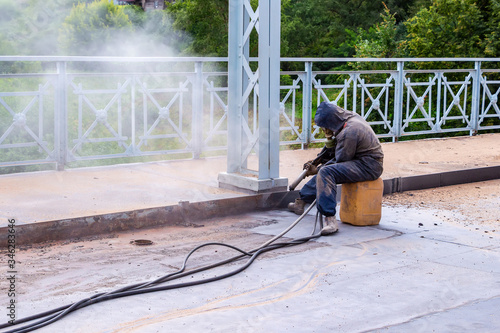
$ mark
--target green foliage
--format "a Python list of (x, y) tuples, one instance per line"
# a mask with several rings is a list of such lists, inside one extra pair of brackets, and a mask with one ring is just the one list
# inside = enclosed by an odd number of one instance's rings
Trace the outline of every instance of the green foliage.
[[(19, 9), (16, 5), (15, 2), (7, 0), (0, 0), (0, 22), (10, 22), (18, 15)], [(5, 25), (1, 27), (5, 28)]]
[(408, 50), (411, 57), (477, 57), (482, 55), (481, 39), (485, 31), (481, 12), (474, 0), (434, 0), (430, 7), (422, 9), (412, 18), (408, 20), (406, 24), (408, 31)]
[[(361, 58), (384, 58), (405, 57), (405, 41), (398, 39), (398, 28), (396, 22), (395, 14), (391, 14), (389, 8), (385, 6), (384, 13), (381, 14), (382, 22), (375, 25), (375, 27), (371, 27), (367, 33), (361, 30), (356, 41), (356, 57)], [(376, 63), (374, 68), (373, 65), (362, 62), (354, 64), (357, 69), (391, 69), (392, 68), (387, 68), (388, 65), (381, 63)], [(369, 66), (372, 68), (367, 68)]]
[[(401, 56), (424, 57), (469, 57), (480, 56), (497, 57), (500, 49), (500, 0), (389, 0), (383, 1), (359, 0), (282, 0), (281, 23), (281, 56), (286, 57), (397, 57)], [(227, 56), (229, 0), (180, 0), (167, 4), (166, 10), (145, 12), (138, 6), (116, 6), (106, 0), (32, 0), (20, 1), (0, 0), (0, 54), (45, 55), (65, 54), (72, 55), (178, 55)], [(253, 32), (251, 43), (251, 56), (257, 56), (257, 35)], [(343, 64), (318, 65), (321, 70), (347, 67)], [(285, 64), (284, 70), (296, 70), (296, 64)], [(259, 0), (251, 0), (252, 7), (256, 9)], [(407, 53), (403, 52), (403, 44), (408, 46)]]
[[(15, 55), (15, 48), (14, 44), (7, 39), (4, 34), (0, 33), (0, 55)], [(1, 68), (2, 64), (0, 64), (0, 72), (2, 72)]]
[(74, 7), (69, 15), (65, 20), (61, 28), (61, 32), (59, 38), (60, 47), (67, 55), (116, 55), (117, 49), (109, 46), (115, 45), (114, 41), (119, 41), (126, 38), (133, 30), (132, 24), (125, 12), (122, 6), (117, 6), (107, 0), (101, 0), (89, 4), (81, 3)]
[[(203, 0), (186, 0), (184, 1), (177, 1), (167, 6), (167, 10), (172, 16), (174, 20), (173, 26), (179, 31), (182, 31), (192, 36), (193, 38), (190, 44), (184, 50), (184, 54), (210, 56), (227, 56), (228, 34), (228, 21), (229, 1), (225, 0), (213, 0), (209, 1)], [(251, 0), (255, 3), (257, 1)]]
[[(500, 53), (500, 0), (375, 0), (281, 0), (281, 57), (359, 57), (382, 58), (407, 57), (498, 57)], [(196, 55), (201, 56), (228, 56), (228, 0), (180, 0), (167, 4), (167, 9), (144, 12), (139, 6), (116, 6), (106, 0), (28, 0), (22, 1), (0, 0), (0, 55), (53, 55), (58, 54), (79, 55), (158, 56)], [(297, 89), (293, 95), (287, 91), (280, 91), (288, 117), (296, 128), (300, 128), (302, 121), (302, 89)], [(313, 70), (380, 70), (394, 69), (393, 65), (376, 62), (351, 64), (324, 62), (315, 62)], [(84, 143), (74, 154), (83, 157), (96, 154), (122, 154), (125, 147), (115, 142)], [(46, 154), (37, 147), (6, 149), (0, 161), (19, 160), (27, 156), (32, 159), (43, 158)], [(36, 79), (29, 79), (22, 82), (11, 79), (0, 80), (0, 92), (36, 90), (39, 83)], [(186, 143), (175, 138), (163, 139), (150, 139), (141, 149), (155, 151), (167, 149), (182, 149)], [(0, 73), (39, 72), (45, 69), (38, 63), (4, 63), (0, 64)], [(74, 142), (78, 135), (77, 96), (68, 98), (70, 141)], [(377, 96), (381, 87), (370, 87), (365, 93), (356, 95), (356, 104), (366, 112), (373, 104), (366, 94)], [(323, 84), (343, 84), (348, 77), (344, 74), (317, 74), (315, 78)], [(326, 96), (340, 104), (353, 102), (353, 93), (341, 95), (339, 89), (325, 89)], [(114, 78), (89, 80), (86, 85), (98, 89), (115, 89)], [(49, 111), (43, 116), (50, 122), (44, 125), (43, 141), (53, 142), (53, 120)], [(4, 109), (0, 114), (0, 136), (13, 123), (13, 115)], [(380, 74), (359, 74), (364, 83), (381, 83), (387, 75)], [(26, 134), (17, 127), (5, 143), (19, 143), (26, 139)], [(99, 123), (92, 133), (92, 138), (105, 138), (110, 135), (109, 128)], [(406, 129), (412, 131), (429, 130), (429, 124), (425, 121), (410, 122)], [(13, 97), (4, 97), (16, 112), (23, 109), (27, 102)], [(175, 134), (168, 122), (163, 121), (152, 134)], [(84, 109), (83, 127), (88, 128), (96, 119), (92, 110)], [(281, 63), (284, 71), (303, 70), (303, 62)], [(251, 34), (250, 56), (257, 56), (258, 37), (255, 31)], [(182, 119), (183, 129), (189, 131), (190, 115), (171, 115), (176, 122)], [(298, 74), (281, 76), (281, 85), (291, 86)], [(100, 110), (109, 102), (109, 98), (102, 96), (92, 100)], [(113, 128), (117, 127), (118, 120), (116, 112), (110, 110), (108, 121)], [(434, 68), (432, 63), (414, 64), (406, 63), (405, 68)], [(109, 163), (131, 161), (124, 159), (112, 161), (72, 162), (74, 166), (92, 163)], [(295, 140), (296, 134), (292, 131), (281, 131), (282, 139)], [(414, 73), (410, 75), (412, 82), (427, 81), (428, 75), (419, 76)], [(123, 106), (124, 123), (131, 122), (129, 106)], [(161, 105), (168, 103), (171, 97), (164, 93), (156, 98)], [(445, 124), (448, 128), (464, 126), (455, 118)], [(156, 120), (157, 111), (153, 108), (148, 121), (149, 125)], [(368, 119), (377, 122), (381, 116), (373, 110)], [(169, 84), (154, 79), (147, 87), (157, 82), (159, 90)], [(148, 70), (160, 72), (165, 69), (154, 63)], [(390, 98), (387, 117), (391, 119), (394, 107)], [(113, 65), (121, 70), (134, 70), (131, 65)], [(426, 86), (414, 88), (417, 95), (423, 95)], [(44, 110), (54, 110), (53, 101), (44, 99), (49, 105)], [(122, 134), (130, 139), (130, 128), (125, 126)], [(318, 98), (318, 90), (313, 89), (313, 106)], [(375, 131), (386, 133), (382, 125), (375, 125)], [(258, 0), (249, 0), (253, 10), (257, 8)], [(135, 109), (142, 109), (141, 101), (137, 97)], [(30, 122), (37, 120), (33, 114), (28, 114)], [(460, 116), (454, 108), (449, 116)], [(217, 138), (222, 146), (226, 143), (225, 138)], [(130, 101), (131, 96), (126, 94), (121, 97)], [(282, 120), (281, 126), (290, 126), (288, 122)], [(426, 99), (424, 107), (428, 109), (430, 101)], [(136, 123), (141, 125), (142, 117), (137, 117)], [(462, 80), (461, 73), (452, 79)], [(450, 62), (449, 67), (461, 66)], [(217, 77), (216, 82), (228, 79)], [(487, 119), (488, 124), (497, 119)], [(29, 126), (37, 128), (36, 122)], [(172, 158), (164, 156), (151, 158)]]
[(173, 27), (173, 21), (167, 11), (155, 10), (144, 12), (139, 6), (124, 6), (124, 12), (129, 18), (133, 27), (133, 31), (119, 41), (112, 43), (115, 49), (122, 50), (120, 55), (133, 56), (178, 56), (181, 50), (185, 49), (188, 43), (191, 39), (182, 32), (176, 31)]
[(354, 51), (346, 41), (350, 38), (345, 29), (356, 30), (360, 28), (367, 29), (378, 20), (378, 13), (383, 3), (376, 1), (352, 0), (348, 2), (337, 0), (325, 0), (311, 1), (291, 0), (284, 3), (282, 10), (282, 41), (288, 45), (283, 56), (300, 57), (348, 57), (354, 55)]
[[(69, 13), (72, 7), (79, 0), (52, 0), (38, 1), (34, 0), (26, 1), (14, 1), (2, 0), (0, 3), (0, 33), (3, 33), (6, 40), (10, 42), (16, 55), (52, 55), (57, 54), (58, 46), (57, 41), (58, 31), (64, 19)], [(5, 54), (3, 49), (0, 54)]]
[[(333, 0), (281, 0), (281, 56), (286, 57), (350, 57), (354, 55), (356, 38), (352, 36), (352, 31), (356, 31), (360, 28), (367, 30), (371, 26), (380, 21), (379, 13), (384, 9), (382, 1), (356, 0), (347, 1)], [(174, 28), (190, 35), (192, 39), (184, 50), (184, 54), (207, 56), (227, 56), (228, 30), (228, 0), (180, 0), (167, 6), (167, 10), (172, 16), (174, 20)], [(428, 0), (415, 0), (411, 1), (395, 0), (388, 0), (388, 6), (397, 10), (397, 20), (404, 20), (411, 11), (413, 3), (424, 3)], [(251, 38), (250, 52), (251, 56), (256, 56), (257, 38), (255, 32)], [(253, 9), (257, 8), (258, 0), (251, 0)], [(283, 69), (297, 69), (291, 64), (287, 64), (288, 68)]]
[(491, 57), (498, 57), (500, 54), (500, 0), (491, 0), (487, 9), (490, 14), (487, 24), (488, 28), (488, 31), (485, 37), (484, 42), (485, 55)]

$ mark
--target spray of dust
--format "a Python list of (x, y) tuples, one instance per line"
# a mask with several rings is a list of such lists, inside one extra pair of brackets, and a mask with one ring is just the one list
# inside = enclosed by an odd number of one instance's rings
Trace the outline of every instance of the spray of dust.
[[(44, 0), (20, 1), (0, 0), (0, 55), (54, 55), (97, 56), (122, 56), (126, 57), (143, 56), (178, 56), (180, 52), (191, 40), (187, 35), (173, 30), (172, 21), (166, 10), (155, 10), (144, 12), (139, 6), (114, 6), (107, 15), (109, 17), (89, 18), (89, 13), (99, 16), (95, 10), (85, 11), (79, 20), (84, 22), (82, 26), (64, 26), (78, 6), (95, 7), (98, 2), (105, 6), (106, 1), (64, 0)], [(117, 17), (108, 18), (121, 10), (131, 23), (127, 26), (122, 28), (113, 28), (113, 20)], [(74, 47), (60, 43), (69, 31)], [(79, 49), (77, 45), (85, 45)]]
[[(154, 10), (146, 12), (132, 6), (120, 6), (132, 23), (123, 29), (104, 29), (80, 36), (86, 43), (82, 52), (75, 52), (76, 48), (61, 48), (61, 33), (68, 18), (77, 7), (79, 0), (42, 0), (20, 1), (0, 0), (0, 55), (38, 56), (55, 55), (90, 56), (145, 57), (172, 57), (179, 56), (181, 51), (190, 41), (190, 37), (174, 31), (171, 19), (165, 10)], [(68, 149), (73, 149), (77, 145), (78, 119), (78, 102), (73, 101), (80, 95), (75, 94), (81, 81), (83, 90), (117, 89), (117, 84), (127, 90), (122, 97), (123, 106), (121, 116), (117, 115), (116, 101), (111, 103), (112, 95), (106, 100), (106, 95), (99, 101), (90, 94), (83, 93), (84, 99), (91, 101), (84, 106), (82, 133), (91, 132), (87, 139), (124, 137), (131, 138), (130, 111), (130, 91), (133, 83), (137, 89), (136, 109), (136, 138), (149, 130), (161, 112), (166, 124), (169, 116), (176, 123), (183, 122), (187, 128), (190, 110), (181, 116), (174, 114), (178, 111), (174, 106), (167, 110), (170, 96), (164, 92), (162, 96), (156, 97), (159, 107), (154, 106), (156, 101), (148, 100), (148, 115), (143, 117), (141, 104), (143, 96), (139, 92), (142, 88), (154, 89), (179, 88), (179, 78), (159, 77), (158, 72), (167, 72), (174, 66), (176, 71), (183, 70), (183, 63), (175, 65), (163, 63), (126, 63), (118, 61), (97, 63), (68, 63), (67, 72), (140, 72), (145, 74), (139, 81), (126, 83), (123, 77), (109, 87), (103, 84), (112, 81), (110, 77), (95, 84), (89, 80), (72, 79), (68, 81), (68, 125), (73, 124), (75, 128), (69, 128)], [(47, 151), (54, 149), (54, 135), (53, 105), (44, 106), (43, 123), (41, 125), (36, 103), (28, 109), (24, 108), (30, 102), (17, 97), (8, 97), (8, 107), (0, 105), (0, 137), (6, 133), (4, 144), (18, 145), (28, 142), (36, 143), (34, 138), (28, 132), (25, 125), (39, 138), (38, 142), (48, 142), (48, 148), (41, 150), (41, 154), (29, 152), (21, 153), (25, 148), (16, 148), (16, 152), (7, 160), (14, 162), (44, 158)], [(52, 73), (56, 72), (55, 63), (31, 63), (32, 68), (21, 68), (23, 62), (0, 63), (2, 73)], [(36, 82), (29, 87), (9, 86), (0, 82), (0, 91), (8, 92), (25, 91), (37, 91)], [(107, 144), (96, 144), (95, 152), (91, 147), (84, 155), (100, 155), (109, 153), (98, 147)], [(48, 104), (56, 84), (48, 84), (47, 93), (43, 99)], [(165, 129), (173, 133), (172, 129), (165, 125), (159, 126), (152, 136)], [(124, 141), (116, 152), (123, 151), (130, 142)], [(192, 98), (186, 96), (184, 100), (186, 111)], [(38, 80), (43, 84), (50, 81), (50, 78)], [(183, 89), (192, 89), (189, 81)], [(6, 150), (0, 148), (0, 154), (5, 156)], [(19, 85), (26, 85), (26, 81), (19, 80)], [(186, 72), (192, 71), (192, 63), (190, 68), (186, 68)], [(95, 130), (90, 129), (96, 120)], [(36, 129), (43, 126), (43, 132)], [(149, 140), (147, 144), (152, 145), (153, 140)], [(166, 150), (172, 147), (159, 147)], [(106, 109), (108, 103), (113, 105)]]

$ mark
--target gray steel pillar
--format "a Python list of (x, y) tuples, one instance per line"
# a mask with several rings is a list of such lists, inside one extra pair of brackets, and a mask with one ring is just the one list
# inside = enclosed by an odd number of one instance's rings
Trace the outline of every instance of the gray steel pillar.
[[(260, 0), (258, 9), (254, 11), (251, 7), (249, 1), (239, 0), (229, 0), (229, 77), (228, 84), (229, 88), (228, 99), (228, 155), (227, 172), (219, 174), (219, 186), (249, 192), (264, 192), (286, 190), (288, 182), (286, 178), (279, 178), (279, 155), (280, 65), (280, 22), (281, 0)], [(258, 98), (258, 124), (257, 143), (252, 138), (251, 128), (248, 124), (248, 100), (252, 95), (252, 90), (256, 90)], [(258, 68), (255, 72), (251, 70), (248, 49), (249, 38), (253, 29), (257, 30), (259, 37)], [(246, 162), (248, 155), (252, 150), (256, 150), (258, 157), (258, 170), (253, 172), (246, 169)]]
[(279, 132), (280, 88), (280, 9), (281, 7), (280, 0), (261, 0), (259, 3), (259, 75), (259, 179), (279, 178)]
[[(245, 30), (244, 13), (244, 0), (229, 0), (229, 7), (228, 56), (229, 57), (228, 66), (228, 112), (227, 119), (228, 134), (227, 173), (241, 172), (242, 130), (242, 115), (243, 73), (243, 62), (244, 58), (243, 47), (244, 43), (243, 38), (243, 34)], [(248, 58), (244, 60), (248, 61)]]

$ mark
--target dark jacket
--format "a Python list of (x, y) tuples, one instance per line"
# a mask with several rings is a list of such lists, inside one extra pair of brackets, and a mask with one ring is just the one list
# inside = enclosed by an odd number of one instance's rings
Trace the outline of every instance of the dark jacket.
[(337, 141), (335, 153), (337, 163), (354, 160), (362, 160), (369, 158), (376, 160), (382, 167), (383, 159), (383, 152), (379, 141), (370, 125), (366, 122), (364, 118), (353, 112), (345, 110), (330, 103), (322, 102), (317, 109), (315, 117), (315, 122), (317, 126), (332, 130)]

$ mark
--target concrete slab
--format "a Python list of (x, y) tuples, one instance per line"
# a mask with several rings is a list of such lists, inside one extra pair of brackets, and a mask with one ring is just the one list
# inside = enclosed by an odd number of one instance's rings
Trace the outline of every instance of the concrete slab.
[(495, 298), (470, 303), (445, 311), (425, 316), (411, 320), (411, 321), (383, 329), (384, 332), (427, 332), (432, 331), (435, 326), (442, 327), (442, 332), (455, 332), (459, 333), (472, 332), (479, 332), (492, 333), (497, 332), (500, 322), (497, 309), (500, 308), (500, 298), (494, 297)]
[[(384, 207), (382, 220), (379, 226), (359, 227), (342, 224), (337, 234), (265, 254), (246, 270), (230, 278), (202, 285), (123, 298), (90, 306), (73, 313), (38, 332), (101, 332), (215, 331), (220, 332), (378, 332), (382, 331), (397, 332), (465, 332), (471, 329), (487, 332), (500, 332), (500, 289), (499, 252), (495, 250), (500, 244), (498, 237), (484, 239), (484, 231), (439, 219), (431, 209), (407, 209), (403, 215), (399, 207)], [(275, 210), (228, 217), (215, 220), (194, 222), (198, 227), (172, 227), (134, 232), (107, 239), (36, 247), (19, 252), (18, 316), (22, 317), (75, 301), (99, 291), (108, 291), (131, 283), (150, 280), (179, 268), (183, 258), (192, 247), (206, 241), (223, 241), (249, 250), (263, 243), (295, 221), (297, 216), (287, 211)], [(217, 248), (206, 248), (189, 263), (190, 268), (218, 260), (235, 252)], [(315, 216), (313, 211), (285, 237), (299, 237), (311, 234)], [(214, 270), (183, 277), (180, 282), (221, 275), (242, 264), (234, 263)], [(149, 247), (133, 247), (128, 240), (146, 237), (155, 243)]]

